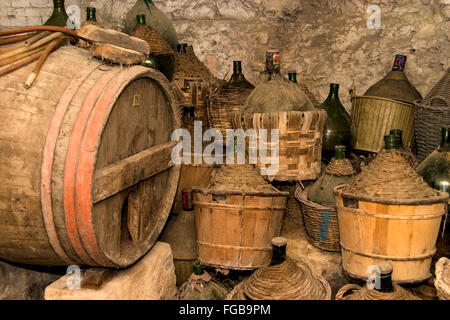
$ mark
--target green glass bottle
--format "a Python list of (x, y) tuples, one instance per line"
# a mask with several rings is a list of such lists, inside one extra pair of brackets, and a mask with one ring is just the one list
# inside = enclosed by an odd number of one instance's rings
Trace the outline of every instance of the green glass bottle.
[(86, 21), (93, 22), (97, 22), (96, 17), (96, 8), (94, 7), (87, 7), (86, 12), (87, 10), (87, 16)]
[(389, 134), (384, 136), (385, 145), (385, 149), (388, 150), (396, 150), (400, 149), (400, 146), (398, 136)]
[(43, 24), (49, 26), (54, 26), (67, 27), (68, 25), (68, 20), (69, 18), (65, 10), (65, 0), (53, 0), (54, 5), (53, 12), (49, 19)]
[(427, 157), (420, 165), (417, 170), (417, 173), (422, 176), (427, 183), (433, 188), (442, 191), (450, 193), (450, 135), (448, 126), (447, 127), (442, 128), (442, 136), (440, 146)]
[(296, 71), (289, 71), (288, 73), (288, 77), (290, 81), (294, 83), (298, 83), (297, 80), (297, 75)]
[(137, 24), (146, 25), (146, 18), (144, 14), (140, 14), (136, 16), (136, 20)]
[(193, 265), (193, 272), (191, 276), (180, 288), (177, 295), (177, 300), (224, 300), (227, 294), (227, 290), (221, 285), (212, 280), (210, 275), (204, 270), (200, 262), (196, 261)]
[(230, 79), (227, 84), (227, 88), (238, 88), (253, 89), (254, 87), (245, 77), (242, 71), (242, 62), (240, 61), (233, 61), (233, 73)]
[(331, 207), (335, 206), (335, 202), (333, 190), (336, 186), (345, 184), (349, 183), (353, 178), (354, 172), (349, 161), (345, 157), (345, 146), (339, 145), (335, 147), (335, 156), (332, 160), (332, 165), (341, 169), (340, 171), (344, 173), (349, 173), (346, 175), (338, 175), (330, 170), (326, 170), (324, 174), (314, 183), (308, 193), (307, 199), (315, 203)]
[(346, 147), (347, 151), (351, 150), (352, 142), (355, 136), (352, 122), (350, 116), (341, 103), (338, 95), (339, 89), (339, 84), (333, 83), (330, 86), (330, 92), (327, 98), (319, 107), (319, 109), (323, 109), (327, 111), (327, 119), (325, 124), (322, 149), (322, 156), (326, 161), (330, 161), (334, 154), (336, 145), (342, 145)]

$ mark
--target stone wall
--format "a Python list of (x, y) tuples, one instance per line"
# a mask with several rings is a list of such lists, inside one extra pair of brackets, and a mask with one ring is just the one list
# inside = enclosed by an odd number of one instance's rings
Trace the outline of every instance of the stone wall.
[[(249, 79), (254, 82), (262, 66), (265, 50), (270, 47), (279, 49), (282, 56), (282, 72), (295, 68), (308, 85), (321, 101), (327, 97), (330, 82), (341, 83), (341, 99), (346, 107), (350, 108), (348, 91), (354, 84), (359, 94), (363, 94), (368, 87), (390, 70), (395, 54), (402, 53), (408, 56), (406, 75), (424, 96), (450, 65), (449, 53), (450, 49), (450, 0), (290, 0), (176, 0), (154, 1), (156, 5), (172, 19), (181, 41), (193, 44), (196, 53), (220, 79), (230, 72), (232, 60), (239, 59), (243, 61), (244, 71)], [(41, 24), (51, 14), (52, 0), (0, 0), (0, 28)], [(98, 21), (111, 26), (117, 24), (121, 15), (134, 5), (135, 0), (66, 0), (66, 6), (76, 4), (80, 6), (84, 18), (86, 6), (96, 6)], [(381, 10), (381, 29), (369, 29), (366, 22), (372, 13), (367, 11), (370, 5), (377, 5)]]

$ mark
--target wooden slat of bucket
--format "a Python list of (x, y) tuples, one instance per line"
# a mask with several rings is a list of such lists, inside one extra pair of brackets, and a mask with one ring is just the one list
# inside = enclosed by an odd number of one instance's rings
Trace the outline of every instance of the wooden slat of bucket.
[(407, 283), (423, 281), (430, 277), (429, 269), (434, 252), (445, 204), (441, 203), (429, 205), (389, 205), (362, 201), (358, 201), (359, 209), (354, 209), (343, 207), (342, 199), (338, 196), (336, 200), (338, 211), (343, 263), (343, 267), (350, 275), (360, 278), (368, 278), (367, 268), (385, 259), (390, 261), (394, 266), (393, 280)]
[(199, 192), (194, 192), (194, 201), (199, 252), (199, 260), (206, 265), (241, 270), (257, 268), (267, 264), (270, 260), (270, 239), (279, 235), (286, 203), (286, 197), (270, 197), (234, 195), (230, 194), (220, 195), (203, 194)]

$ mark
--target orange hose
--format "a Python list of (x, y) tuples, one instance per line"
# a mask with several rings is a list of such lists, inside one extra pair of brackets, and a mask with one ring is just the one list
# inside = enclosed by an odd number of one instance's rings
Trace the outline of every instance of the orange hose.
[(14, 35), (22, 33), (38, 31), (50, 31), (61, 32), (72, 36), (76, 38), (77, 39), (81, 39), (87, 42), (92, 43), (92, 41), (83, 37), (79, 36), (76, 32), (64, 27), (52, 26), (35, 26), (33, 27), (28, 27), (19, 29), (0, 32), (0, 37), (3, 36)]
[(37, 48), (30, 50), (27, 51), (17, 55), (10, 57), (6, 59), (0, 60), (0, 67), (2, 67), (6, 65), (21, 59), (39, 52), (43, 51), (48, 45), (49, 44), (45, 44)]
[(41, 53), (37, 53), (23, 60), (4, 69), (0, 70), (0, 77), (10, 73), (23, 67), (39, 59), (41, 55)]
[(49, 44), (41, 55), (40, 58), (33, 71), (29, 76), (25, 84), (25, 89), (29, 89), (39, 73), (48, 56), (49, 56), (51, 52), (59, 48), (69, 37), (64, 36), (54, 40)]
[(26, 35), (13, 36), (1, 39), (0, 40), (0, 45), (4, 45), (16, 43), (22, 41), (27, 40), (31, 38), (37, 34), (35, 33), (31, 33)]
[(19, 45), (12, 46), (2, 49), (0, 49), (0, 54), (2, 54), (10, 51), (15, 50), (24, 46), (25, 46), (23, 42), (22, 44), (17, 44)]

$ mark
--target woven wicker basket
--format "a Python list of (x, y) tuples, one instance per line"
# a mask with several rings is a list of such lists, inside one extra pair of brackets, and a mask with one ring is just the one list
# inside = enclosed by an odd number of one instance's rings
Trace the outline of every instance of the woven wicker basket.
[(255, 87), (246, 81), (242, 81), (245, 86), (231, 86), (229, 81), (228, 83), (222, 82), (214, 86), (211, 85), (209, 89), (209, 93), (206, 100), (206, 106), (209, 125), (211, 128), (215, 128), (221, 131), (222, 134), (225, 138), (226, 130), (232, 128), (230, 119), (230, 115), (235, 112), (241, 112), (244, 104), (247, 98), (253, 89)]
[(401, 129), (403, 132), (403, 139), (404, 147), (409, 150), (412, 148), (414, 137), (413, 133), (414, 129), (413, 125), (414, 115), (414, 105), (405, 102), (384, 98), (368, 96), (354, 96), (352, 99), (352, 109), (351, 116), (356, 129), (356, 139), (353, 148), (359, 150), (374, 152), (379, 152), (384, 144), (384, 136), (388, 134), (393, 129)]
[[(269, 138), (271, 129), (279, 129), (279, 169), (277, 174), (263, 177), (268, 180), (287, 181), (312, 180), (317, 178), (321, 171), (321, 159), (323, 131), (327, 115), (325, 110), (305, 111), (307, 112), (296, 111), (273, 113), (233, 113), (231, 119), (233, 128), (246, 130), (254, 128), (257, 133), (259, 129), (267, 129)], [(269, 166), (258, 161), (257, 167), (263, 169)], [(268, 142), (268, 149), (271, 150), (272, 145)], [(260, 142), (257, 147), (259, 152)]]
[(424, 99), (416, 101), (415, 104), (416, 108), (414, 121), (415, 129), (415, 136), (417, 143), (418, 158), (421, 163), (431, 152), (433, 152), (440, 143), (441, 135), (441, 127), (450, 127), (450, 68), (449, 68), (443, 78), (435, 85)]
[(176, 53), (165, 40), (159, 35), (155, 29), (148, 25), (137, 24), (132, 33), (131, 32), (131, 36), (139, 38), (145, 41), (149, 44), (150, 51), (150, 55), (158, 56), (163, 55), (173, 55)]
[[(209, 83), (213, 80), (213, 76), (206, 66), (196, 57), (192, 46), (185, 46), (185, 52), (175, 52), (175, 67), (174, 80), (171, 86), (175, 95), (179, 99), (180, 105), (180, 113), (183, 114), (182, 106), (187, 103), (195, 105), (195, 121), (203, 121), (203, 126), (205, 129), (208, 125), (208, 120), (204, 101), (208, 92)], [(194, 124), (183, 122), (183, 127), (189, 129)]]
[(331, 300), (331, 287), (327, 280), (320, 274), (316, 274), (307, 261), (300, 259), (294, 260), (288, 257), (286, 261), (278, 265), (260, 268), (247, 279), (239, 283), (227, 296), (226, 300)]
[(300, 203), (304, 224), (308, 238), (312, 244), (320, 249), (328, 251), (339, 252), (340, 249), (339, 240), (340, 242), (338, 221), (337, 216), (337, 212), (335, 207), (321, 205), (308, 200), (307, 195), (302, 190), (300, 186), (299, 186), (296, 191), (295, 197)]

